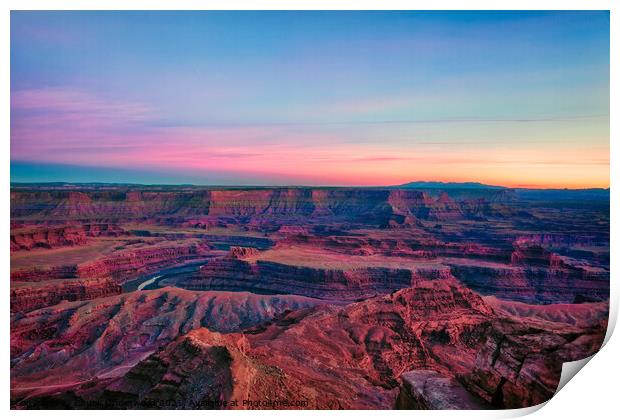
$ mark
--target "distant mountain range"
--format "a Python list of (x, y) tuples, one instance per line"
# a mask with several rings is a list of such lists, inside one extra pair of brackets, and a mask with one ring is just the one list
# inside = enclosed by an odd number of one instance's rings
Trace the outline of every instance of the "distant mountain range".
[(401, 188), (431, 189), (499, 189), (505, 189), (507, 187), (484, 184), (477, 182), (447, 182), (425, 181), (415, 181), (396, 186), (396, 187)]

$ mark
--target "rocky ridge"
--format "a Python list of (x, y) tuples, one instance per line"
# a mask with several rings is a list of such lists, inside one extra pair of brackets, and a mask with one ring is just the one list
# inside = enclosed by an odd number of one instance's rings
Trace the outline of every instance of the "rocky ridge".
[[(144, 300), (142, 304), (130, 305), (121, 297), (98, 299), (79, 307), (91, 307), (89, 317), (72, 315), (69, 327), (52, 336), (42, 332), (33, 340), (30, 328), (40, 325), (34, 312), (16, 324), (12, 345), (13, 371), (22, 373), (20, 383), (13, 383), (14, 395), (19, 391), (21, 407), (30, 404), (58, 404), (76, 407), (137, 408), (166, 407), (203, 408), (214, 401), (227, 401), (233, 399), (307, 401), (307, 408), (395, 408), (401, 403), (411, 371), (429, 370), (449, 379), (450, 386), (457, 386), (469, 395), (466, 399), (452, 402), (465, 409), (471, 400), (498, 408), (514, 408), (537, 404), (551, 397), (559, 379), (562, 362), (587, 356), (599, 346), (605, 332), (602, 318), (586, 327), (557, 323), (550, 327), (541, 322), (523, 320), (499, 315), (477, 295), (452, 280), (427, 281), (388, 295), (345, 306), (316, 306), (292, 312), (283, 312), (266, 322), (244, 330), (238, 325), (230, 335), (199, 327), (222, 320), (216, 316), (207, 321), (187, 323), (187, 317), (165, 315), (187, 304), (183, 298), (174, 306), (162, 305), (162, 298), (174, 303), (179, 289), (133, 294), (131, 299)], [(87, 365), (101, 369), (81, 386), (68, 386), (67, 390), (47, 391), (39, 387), (35, 393), (23, 384), (24, 372), (31, 371), (30, 381), (37, 377), (36, 371), (49, 363), (53, 356), (59, 369), (45, 374), (66, 381)], [(164, 331), (143, 320), (122, 321), (115, 304), (136, 314), (160, 313), (172, 323)], [(66, 334), (77, 330), (82, 337), (73, 347), (81, 356), (72, 358), (63, 350)], [(139, 362), (135, 366), (113, 372), (110, 367), (126, 362), (132, 348), (141, 355), (130, 358)], [(65, 318), (62, 307), (43, 310), (53, 313), (51, 324)], [(105, 332), (94, 340), (98, 325), (105, 325)], [(58, 348), (57, 356), (38, 349)], [(137, 339), (143, 340), (138, 347), (130, 344)], [(144, 333), (127, 333), (137, 327)]]

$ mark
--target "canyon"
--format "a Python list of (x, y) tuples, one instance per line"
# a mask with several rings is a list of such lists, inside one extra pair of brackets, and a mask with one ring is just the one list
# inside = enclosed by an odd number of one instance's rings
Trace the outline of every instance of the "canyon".
[(564, 362), (585, 358), (600, 349), (606, 331), (609, 300), (609, 190), (552, 192), (548, 196), (534, 190), (478, 187), (458, 188), (225, 188), (182, 186), (19, 184), (11, 187), (11, 403), (13, 408), (240, 408), (459, 409), (518, 408), (539, 404), (553, 397)]

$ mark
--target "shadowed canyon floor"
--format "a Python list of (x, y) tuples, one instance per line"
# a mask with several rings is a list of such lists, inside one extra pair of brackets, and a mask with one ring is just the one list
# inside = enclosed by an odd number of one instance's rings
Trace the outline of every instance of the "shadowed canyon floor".
[(390, 408), (413, 409), (526, 407), (546, 401), (555, 393), (563, 362), (585, 358), (598, 350), (606, 333), (609, 287), (609, 190), (550, 191), (474, 188), (425, 189), (389, 188), (220, 188), (58, 184), (54, 185), (13, 185), (11, 195), (11, 399), (13, 408)]

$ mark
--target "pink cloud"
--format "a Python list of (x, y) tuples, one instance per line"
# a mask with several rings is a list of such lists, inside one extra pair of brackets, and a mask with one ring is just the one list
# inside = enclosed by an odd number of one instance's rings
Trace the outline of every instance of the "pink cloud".
[(214, 171), (283, 180), (282, 182), (333, 185), (377, 185), (396, 184), (416, 179), (457, 180), (467, 174), (466, 180), (506, 184), (516, 174), (530, 174), (539, 178), (552, 179), (558, 167), (583, 168), (579, 175), (601, 178), (608, 176), (609, 155), (608, 148), (564, 147), (553, 152), (552, 158), (541, 157), (536, 145), (498, 144), (491, 148), (483, 144), (470, 144), (464, 147), (434, 147), (432, 142), (417, 141), (396, 145), (386, 142), (357, 142), (361, 135), (389, 135), (389, 131), (376, 129), (369, 134), (367, 129), (337, 127), (259, 126), (164, 127), (157, 124), (157, 111), (147, 104), (107, 100), (74, 89), (45, 89), (13, 92), (11, 98), (11, 159), (94, 166), (182, 171), (196, 173)]

